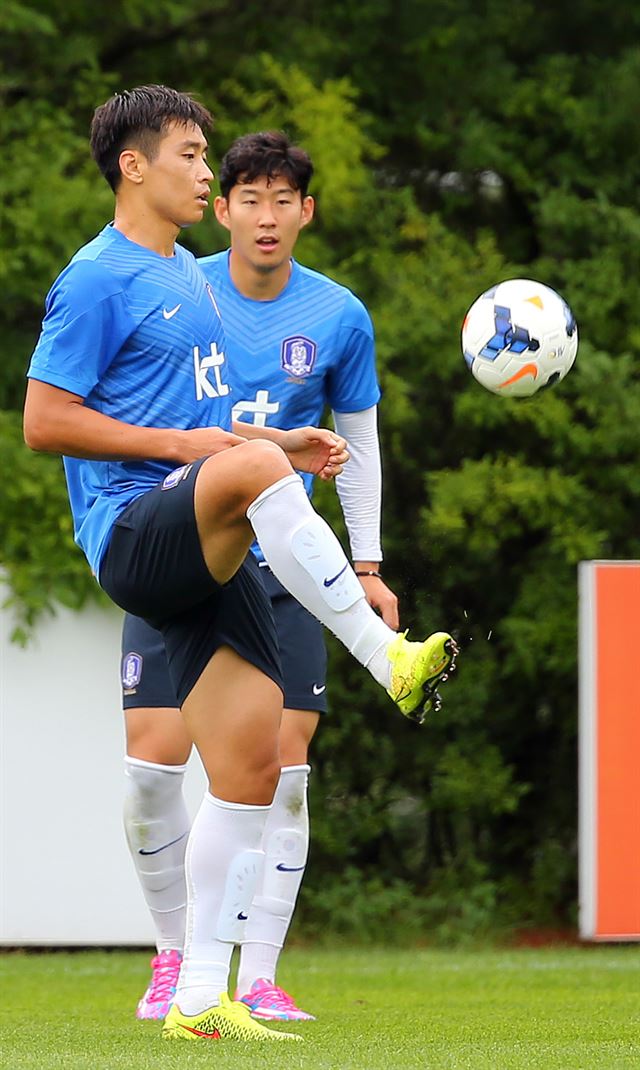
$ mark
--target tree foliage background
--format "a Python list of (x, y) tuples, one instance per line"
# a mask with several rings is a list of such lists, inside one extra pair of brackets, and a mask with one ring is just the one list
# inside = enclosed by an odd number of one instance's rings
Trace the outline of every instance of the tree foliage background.
[[(383, 400), (385, 576), (401, 597), (405, 627), (455, 629), (463, 646), (458, 678), (447, 685), (445, 705), (422, 730), (403, 722), (337, 646), (332, 646), (331, 711), (313, 746), (313, 844), (300, 915), (308, 930), (379, 938), (392, 932), (446, 939), (502, 926), (572, 922), (576, 895), (576, 566), (582, 558), (638, 558), (640, 403), (638, 289), (640, 258), (638, 95), (640, 80), (640, 7), (613, 1), (605, 18), (594, 0), (541, 7), (525, 0), (330, 0), (232, 4), (225, 0), (115, 0), (100, 11), (77, 0), (6, 1), (0, 12), (0, 210), (3, 361), (0, 367), (0, 441), (6, 478), (0, 483), (1, 564), (7, 570), (21, 623), (18, 640), (55, 599), (75, 606), (98, 592), (73, 541), (59, 460), (30, 454), (21, 443), (20, 417), (26, 365), (38, 334), (46, 290), (67, 259), (111, 217), (111, 195), (88, 156), (87, 132), (93, 108), (118, 89), (156, 80), (195, 92), (218, 117), (212, 147), (214, 166), (233, 137), (250, 129), (283, 127), (309, 150), (316, 164), (317, 219), (298, 244), (298, 258), (352, 287), (366, 301), (376, 324)], [(459, 351), (459, 327), (467, 306), (485, 288), (512, 275), (538, 278), (562, 291), (577, 316), (581, 338), (577, 366), (559, 389), (528, 401), (499, 400), (483, 391), (467, 373)], [(225, 247), (225, 236), (210, 219), (183, 237), (198, 254)], [(319, 506), (339, 526), (335, 495), (321, 488)]]

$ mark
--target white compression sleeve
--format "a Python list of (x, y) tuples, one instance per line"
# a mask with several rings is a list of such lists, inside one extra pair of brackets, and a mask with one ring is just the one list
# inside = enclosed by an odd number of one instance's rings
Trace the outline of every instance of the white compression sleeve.
[(155, 926), (158, 951), (173, 949), (181, 951), (183, 946), (186, 910), (186, 891), (184, 871), (184, 858), (190, 823), (183, 796), (182, 788), (186, 766), (166, 766), (125, 756), (126, 787), (124, 805), (124, 821), (126, 836), (133, 863)]
[(380, 451), (377, 424), (377, 406), (368, 409), (351, 413), (333, 412), (335, 431), (347, 440), (350, 458), (341, 475), (336, 478), (336, 487), (349, 537), (352, 560), (357, 561), (382, 561), (380, 529), (382, 482)]
[(265, 861), (263, 872), (257, 886), (246, 926), (241, 950), (237, 985), (241, 994), (248, 992), (255, 980), (264, 979), (274, 983), (277, 961), (291, 923), (306, 864), (309, 841), (309, 824), (307, 794), (309, 765), (283, 767), (270, 812), (264, 829), (263, 846)]
[(366, 602), (363, 589), (350, 566), (334, 533), (312, 507), (300, 478), (294, 474), (279, 480), (260, 494), (246, 511), (269, 567), (286, 589), (310, 612), (335, 634), (360, 663), (369, 669), (378, 683), (388, 689), (390, 679), (390, 666), (385, 649), (397, 636)]

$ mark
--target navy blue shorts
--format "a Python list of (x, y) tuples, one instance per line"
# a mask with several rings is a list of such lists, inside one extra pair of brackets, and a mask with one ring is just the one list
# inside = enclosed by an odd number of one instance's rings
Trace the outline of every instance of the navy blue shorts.
[[(170, 474), (163, 482), (132, 502), (117, 520), (100, 571), (100, 585), (118, 606), (139, 617), (162, 635), (173, 706), (182, 704), (217, 649), (225, 644), (266, 674), (282, 689), (280, 658), (272, 609), (254, 557), (250, 552), (231, 581), (221, 586), (212, 578), (203, 559), (194, 514), (194, 487), (203, 459)], [(142, 671), (144, 662), (136, 662), (137, 651), (131, 650), (125, 666), (128, 681), (133, 681)]]
[[(261, 565), (259, 573), (271, 602), (280, 652), (284, 685), (284, 708), (308, 710), (324, 713), (327, 709), (326, 686), (327, 656), (322, 625), (287, 592), (267, 566)], [(176, 696), (168, 670), (163, 634), (138, 617), (127, 615), (124, 621), (122, 637), (122, 682), (123, 708), (176, 707)]]

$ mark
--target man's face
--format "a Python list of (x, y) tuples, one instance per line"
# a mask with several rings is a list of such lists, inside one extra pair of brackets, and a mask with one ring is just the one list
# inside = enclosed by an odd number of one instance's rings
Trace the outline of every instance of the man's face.
[(227, 198), (217, 197), (214, 204), (217, 220), (230, 231), (232, 251), (256, 270), (262, 272), (274, 271), (288, 263), (301, 228), (309, 222), (313, 215), (314, 201), (310, 196), (302, 197), (300, 191), (292, 188), (287, 179), (277, 176), (270, 180), (264, 175), (250, 182), (241, 181), (232, 188)]
[(159, 143), (156, 155), (150, 160), (142, 153), (136, 153), (138, 164), (143, 180), (144, 200), (145, 206), (160, 219), (181, 228), (199, 222), (207, 206), (213, 174), (206, 161), (207, 142), (200, 128), (194, 124), (185, 125), (175, 123), (170, 125)]

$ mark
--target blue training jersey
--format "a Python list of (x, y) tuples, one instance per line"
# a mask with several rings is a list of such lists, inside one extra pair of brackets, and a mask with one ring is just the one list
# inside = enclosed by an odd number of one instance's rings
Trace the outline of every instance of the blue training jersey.
[[(245, 297), (235, 287), (229, 272), (229, 250), (199, 259), (199, 264), (212, 286), (221, 313), (228, 348), (229, 372), (233, 389), (233, 418), (260, 426), (271, 426), (286, 429), (307, 425), (319, 425), (327, 406), (339, 413), (357, 412), (376, 405), (380, 397), (375, 364), (374, 332), (370, 317), (362, 302), (348, 289), (325, 276), (293, 261), (289, 282), (274, 300), (258, 301)], [(313, 476), (302, 473), (309, 493)]]
[[(376, 371), (373, 324), (365, 306), (350, 290), (320, 273), (307, 268), (292, 260), (289, 282), (276, 298), (266, 301), (253, 300), (242, 295), (231, 280), (228, 250), (198, 260), (201, 268), (213, 287), (222, 318), (228, 347), (229, 373), (233, 389), (233, 418), (258, 425), (289, 429), (306, 425), (320, 425), (327, 406), (339, 413), (357, 412), (375, 406), (381, 397)], [(310, 495), (314, 476), (300, 472)], [(263, 556), (255, 542), (252, 548), (258, 559)]]
[[(85, 405), (117, 420), (146, 427), (188, 429), (211, 426), (231, 430), (231, 396), (227, 373), (224, 335), (214, 294), (192, 254), (176, 244), (174, 257), (167, 258), (133, 242), (110, 224), (75, 255), (49, 291), (42, 331), (29, 367), (28, 376), (83, 397)], [(131, 501), (159, 483), (176, 465), (160, 460), (109, 461), (63, 458), (76, 536), (96, 576), (115, 520)]]

